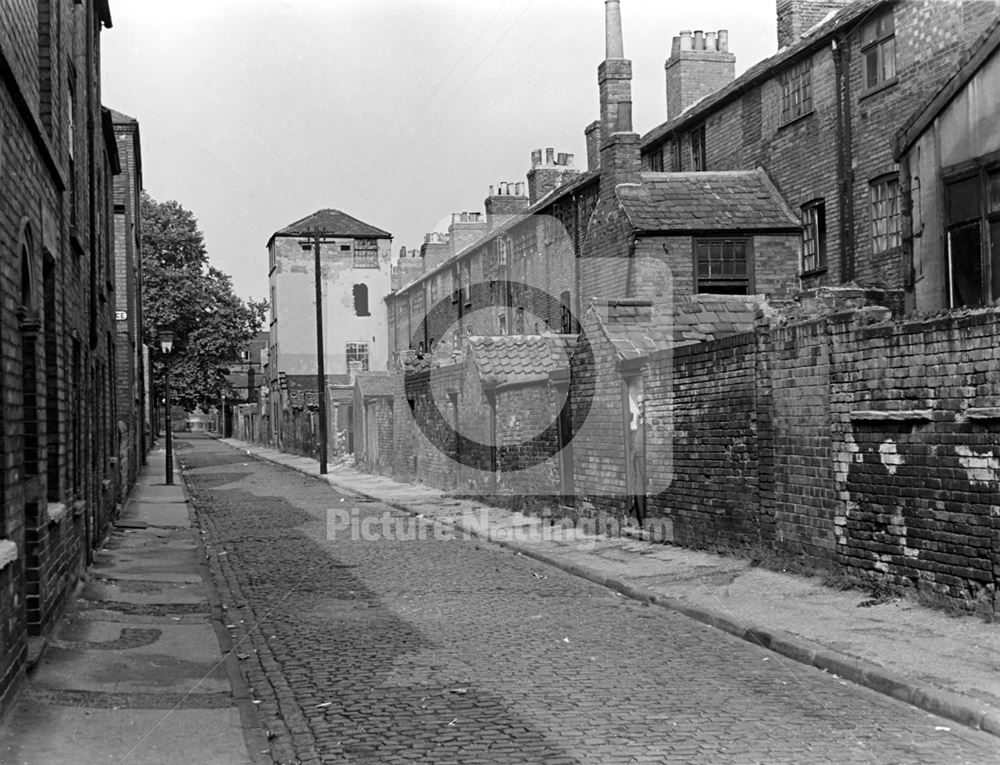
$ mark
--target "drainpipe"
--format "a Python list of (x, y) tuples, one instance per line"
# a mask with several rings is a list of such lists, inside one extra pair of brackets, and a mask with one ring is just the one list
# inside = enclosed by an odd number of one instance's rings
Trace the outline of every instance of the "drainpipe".
[(843, 40), (834, 39), (832, 43), (837, 95), (836, 103), (837, 113), (836, 128), (838, 200), (840, 247), (840, 283), (851, 282), (855, 276), (855, 257), (853, 189), (854, 182), (853, 165), (853, 138), (851, 110), (850, 57)]
[(494, 496), (497, 490), (497, 481), (498, 457), (497, 434), (496, 395), (496, 391), (491, 389), (484, 391), (487, 398), (490, 412), (490, 490)]

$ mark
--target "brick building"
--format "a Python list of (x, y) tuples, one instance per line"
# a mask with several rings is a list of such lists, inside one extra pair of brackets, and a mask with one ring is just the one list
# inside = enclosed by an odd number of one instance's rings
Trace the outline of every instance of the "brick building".
[(798, 271), (804, 288), (855, 282), (869, 286), (906, 290), (909, 309), (915, 309), (913, 275), (903, 249), (899, 167), (893, 155), (892, 139), (927, 93), (937, 91), (953, 73), (957, 63), (997, 16), (995, 2), (850, 1), (781, 0), (777, 5), (779, 52), (712, 93), (690, 84), (689, 80), (719, 82), (732, 67), (700, 33), (681, 32), (667, 62), (668, 120), (642, 137), (642, 165), (650, 170), (704, 172), (763, 168), (803, 224), (803, 249)]
[(0, 286), (0, 325), (3, 384), (0, 492), (0, 710), (5, 708), (89, 560), (107, 531), (119, 497), (119, 415), (116, 402), (116, 267), (113, 175), (120, 165), (112, 114), (100, 106), (100, 31), (112, 25), (107, 1), (3, 3), (0, 7), (0, 248), (3, 252)]
[(115, 372), (119, 438), (119, 497), (123, 498), (134, 482), (147, 454), (150, 422), (147, 413), (147, 403), (150, 399), (146, 369), (147, 350), (142, 337), (143, 316), (142, 311), (141, 220), (142, 163), (138, 120), (111, 109), (111, 116), (118, 152), (120, 171), (114, 178), (114, 231), (116, 358)]
[[(273, 233), (268, 243), (271, 318), (267, 385), (269, 392), (267, 438), (291, 450), (312, 454), (318, 450), (316, 419), (309, 411), (306, 394), (310, 390), (315, 401), (317, 374), (317, 322), (315, 292), (315, 247), (320, 248), (324, 361), (327, 383), (353, 387), (352, 372), (386, 369), (389, 355), (385, 297), (392, 290), (391, 234), (334, 209), (322, 209)], [(340, 448), (335, 435), (350, 424), (349, 412), (345, 409), (342, 422), (331, 417), (327, 445), (335, 454)]]
[(1000, 132), (995, 127), (1000, 103), (1000, 20), (994, 22), (982, 44), (970, 50), (958, 71), (908, 123), (900, 133), (895, 144), (895, 158), (899, 161), (903, 216), (902, 241), (912, 280), (912, 303), (918, 312), (926, 313), (946, 308), (997, 304), (1000, 299)]

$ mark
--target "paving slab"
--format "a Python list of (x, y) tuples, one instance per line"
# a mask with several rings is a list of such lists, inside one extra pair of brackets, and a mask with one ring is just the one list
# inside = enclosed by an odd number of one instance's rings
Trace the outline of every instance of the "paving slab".
[[(225, 692), (229, 690), (229, 682), (213, 630), (207, 621), (201, 624), (150, 625), (146, 630), (133, 625), (124, 636), (122, 624), (89, 620), (73, 628), (52, 643), (35, 670), (33, 681), (40, 688), (91, 691), (101, 691), (111, 687), (117, 692), (150, 693)], [(127, 647), (108, 648), (102, 644)]]
[(20, 731), (19, 735), (0, 739), (0, 761), (8, 765), (95, 765), (99, 763), (115, 763), (119, 765), (176, 765), (181, 762), (217, 765), (246, 765), (248, 758), (242, 739), (239, 712), (233, 707), (222, 709), (98, 709), (83, 707), (52, 706), (46, 703), (26, 701), (17, 707), (9, 724)]
[(221, 765), (247, 765), (269, 761), (265, 736), (258, 728), (233, 656), (227, 657), (220, 644), (221, 626), (212, 622), (212, 592), (197, 535), (190, 527), (189, 505), (179, 475), (175, 486), (162, 486), (163, 462), (153, 452), (125, 506), (122, 518), (134, 528), (116, 528), (110, 535), (38, 661), (16, 703), (0, 727), (0, 764), (55, 765), (74, 763), (217, 763)]
[(124, 517), (144, 522), (150, 527), (159, 528), (190, 528), (191, 524), (188, 506), (186, 502), (148, 502), (144, 501), (132, 503), (127, 510)]

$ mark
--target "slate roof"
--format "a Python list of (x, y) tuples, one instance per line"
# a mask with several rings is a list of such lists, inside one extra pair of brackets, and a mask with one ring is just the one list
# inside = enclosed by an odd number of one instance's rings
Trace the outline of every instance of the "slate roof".
[(692, 343), (705, 342), (751, 331), (758, 312), (765, 301), (761, 297), (700, 294), (686, 297), (670, 305), (657, 306), (651, 310), (648, 302), (640, 300), (631, 301), (625, 300), (614, 301), (613, 311), (600, 304), (593, 304), (590, 309), (595, 312), (601, 329), (617, 351), (620, 360), (626, 361), (646, 356), (656, 351)]
[(687, 232), (712, 229), (741, 230), (800, 230), (801, 225), (762, 169), (746, 171), (663, 173), (642, 173), (640, 184), (621, 184), (616, 189), (617, 196), (632, 225), (640, 231), (659, 232)]
[(829, 36), (846, 26), (854, 27), (865, 16), (883, 5), (887, 5), (887, 0), (857, 0), (806, 32), (796, 43), (780, 50), (774, 55), (752, 66), (731, 83), (699, 101), (681, 113), (648, 132), (641, 140), (642, 150), (656, 145), (662, 138), (687, 124), (703, 119), (708, 113), (763, 81), (770, 78), (787, 64), (798, 59), (804, 53), (825, 44)]
[(691, 296), (677, 303), (674, 308), (672, 334), (676, 345), (709, 341), (753, 330), (756, 316), (763, 303), (763, 299), (749, 296), (732, 296), (699, 294)]
[(356, 375), (356, 385), (363, 397), (393, 397), (393, 375), (388, 372), (365, 372)]
[(361, 221), (339, 210), (328, 208), (319, 210), (312, 214), (292, 223), (272, 234), (272, 239), (276, 236), (303, 236), (313, 233), (320, 233), (330, 236), (380, 238), (391, 238), (391, 234)]
[(550, 373), (568, 366), (569, 356), (576, 341), (576, 335), (507, 335), (503, 336), (474, 336), (469, 338), (469, 348), (483, 384), (497, 386), (528, 383), (547, 380)]

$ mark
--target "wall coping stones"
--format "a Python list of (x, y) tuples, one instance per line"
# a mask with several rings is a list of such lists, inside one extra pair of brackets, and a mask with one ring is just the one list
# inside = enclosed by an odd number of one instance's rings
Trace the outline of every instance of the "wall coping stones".
[(930, 421), (934, 419), (934, 411), (930, 409), (913, 409), (909, 410), (855, 410), (850, 412), (849, 416), (852, 421), (871, 421), (894, 422), (921, 421)]
[(964, 414), (967, 419), (974, 420), (1000, 420), (1000, 407), (971, 407), (966, 410)]
[(0, 539), (0, 570), (2, 570), (8, 565), (12, 563), (18, 559), (18, 551), (16, 543), (8, 540)]
[(65, 503), (49, 502), (46, 508), (47, 517), (49, 522), (52, 523), (58, 522), (67, 516), (70, 508)]

